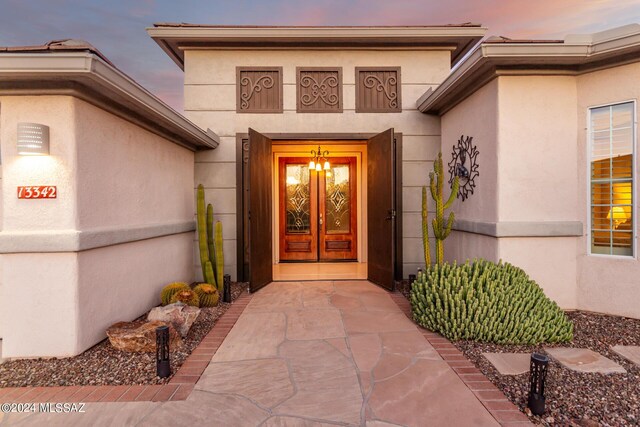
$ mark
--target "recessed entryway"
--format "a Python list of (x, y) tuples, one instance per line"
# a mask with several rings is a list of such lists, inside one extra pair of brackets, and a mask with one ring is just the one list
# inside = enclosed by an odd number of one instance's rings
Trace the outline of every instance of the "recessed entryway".
[(357, 243), (358, 225), (361, 221), (358, 206), (358, 180), (357, 165), (360, 158), (355, 156), (333, 157), (327, 160), (327, 170), (310, 170), (308, 157), (287, 157), (278, 158), (277, 200), (275, 202), (277, 209), (274, 216), (277, 220), (278, 246), (279, 262), (307, 262), (358, 261)]
[[(265, 134), (249, 129), (248, 135), (238, 135), (237, 142), (237, 192), (238, 278), (249, 281), (252, 293), (274, 280), (274, 267), (284, 262), (304, 262), (310, 264), (326, 261), (336, 261), (335, 270), (348, 269), (344, 264), (358, 263), (351, 272), (330, 279), (352, 279), (354, 274), (359, 278), (358, 270), (366, 267), (368, 280), (391, 290), (401, 273), (402, 257), (400, 209), (402, 205), (401, 194), (402, 159), (401, 136), (390, 129), (377, 134)], [(280, 163), (280, 158), (299, 157), (299, 165), (309, 165), (313, 150), (319, 151), (322, 145), (322, 171), (324, 171), (325, 151), (330, 151), (329, 160), (335, 159), (337, 165), (343, 164), (351, 180), (355, 164), (356, 185), (336, 196), (337, 204), (348, 195), (357, 202), (350, 203), (349, 234), (339, 230), (321, 230), (319, 218), (322, 212), (324, 227), (328, 210), (318, 210), (319, 205), (328, 201), (318, 190), (324, 187), (325, 193), (334, 183), (322, 182), (317, 177), (315, 185), (310, 175), (310, 185), (316, 186), (315, 210), (309, 205), (308, 229), (317, 224), (316, 239), (310, 231), (301, 243), (293, 235), (280, 237), (280, 223), (287, 224), (286, 201), (287, 181), (286, 160)], [(309, 259), (288, 259), (294, 247), (299, 252), (303, 246)], [(309, 280), (302, 277), (287, 276), (292, 280)], [(286, 251), (281, 259), (281, 241)], [(301, 181), (301, 177), (292, 176), (291, 181)], [(335, 237), (342, 234), (342, 241)], [(305, 220), (297, 222), (304, 226)], [(346, 223), (339, 220), (340, 227)], [(283, 167), (282, 178), (278, 178)]]
[(322, 262), (316, 263), (283, 263), (275, 264), (273, 270), (273, 281), (292, 281), (335, 280), (364, 280), (367, 276), (367, 264), (362, 262), (345, 262), (341, 263), (337, 262), (326, 263)]

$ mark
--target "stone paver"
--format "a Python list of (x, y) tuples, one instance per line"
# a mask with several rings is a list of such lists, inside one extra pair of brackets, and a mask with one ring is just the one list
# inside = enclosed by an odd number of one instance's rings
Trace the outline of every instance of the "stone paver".
[(471, 392), (451, 369), (446, 362), (442, 361), (421, 359), (399, 374), (390, 378), (375, 383), (369, 402), (370, 407), (375, 417), (395, 424), (417, 426), (460, 426), (464, 425), (483, 426), (497, 426), (495, 419), (484, 407), (480, 401), (471, 396)]
[(286, 361), (280, 358), (229, 362), (212, 362), (205, 371), (195, 387), (196, 390), (208, 391), (214, 393), (232, 393), (241, 395), (255, 402), (264, 407), (272, 407), (290, 397), (294, 394), (294, 388), (290, 378), (288, 367)]
[(300, 340), (323, 339), (344, 337), (345, 333), (342, 324), (342, 319), (339, 310), (334, 308), (330, 309), (319, 309), (312, 308), (304, 310), (294, 311), (287, 313), (287, 327), (286, 338), (290, 340)]
[(4, 419), (0, 418), (3, 427), (7, 425), (16, 425), (34, 427), (79, 427), (90, 426), (94, 427), (119, 426), (133, 426), (138, 425), (148, 415), (160, 407), (161, 403), (147, 402), (111, 402), (107, 403), (87, 403), (82, 413), (9, 413)]
[[(77, 414), (84, 417), (55, 417), (60, 414), (38, 414), (26, 416), (28, 425), (133, 425), (146, 426), (203, 425), (286, 427), (363, 426), (376, 427), (415, 426), (498, 426), (497, 411), (490, 412), (486, 400), (505, 398), (483, 377), (473, 389), (464, 374), (456, 373), (448, 358), (459, 357), (468, 363), (461, 354), (443, 354), (426, 339), (431, 333), (419, 328), (405, 316), (406, 306), (401, 309), (386, 291), (365, 281), (336, 282), (273, 283), (255, 294), (240, 317), (215, 353), (196, 384), (170, 384), (171, 391), (183, 398), (193, 389), (186, 400), (160, 402), (95, 403), (87, 407), (96, 413)], [(166, 390), (160, 385), (154, 392), (158, 396)], [(499, 393), (501, 396), (482, 396), (481, 393)], [(9, 423), (19, 420), (11, 413)], [(120, 397), (129, 399), (128, 390)], [(199, 359), (194, 359), (194, 370)]]
[(631, 346), (617, 345), (610, 348), (613, 350), (613, 351), (636, 365), (640, 366), (640, 346)]
[(517, 375), (525, 373), (530, 370), (530, 364), (531, 354), (527, 353), (483, 353), (483, 355), (496, 369), (501, 375)]
[(324, 341), (316, 340), (309, 341), (287, 341), (281, 347), (281, 355), (287, 359), (291, 366), (293, 380), (297, 388), (297, 393), (275, 409), (276, 413), (299, 416), (303, 418), (318, 419), (341, 422), (352, 424), (359, 424), (363, 399), (360, 389), (357, 373), (354, 368), (351, 360), (334, 347)]
[(261, 427), (335, 427), (337, 424), (329, 424), (306, 419), (287, 416), (273, 416), (264, 422)]
[[(216, 353), (212, 360), (215, 362), (243, 360), (266, 358), (277, 356), (279, 346), (285, 338), (286, 315), (282, 313), (252, 312), (252, 303), (250, 303)], [(252, 302), (257, 298), (253, 297)]]
[(230, 394), (217, 394), (195, 390), (186, 401), (178, 402), (166, 402), (146, 417), (138, 426), (150, 427), (199, 426), (256, 426), (271, 416), (267, 411), (258, 407), (255, 403), (246, 398)]
[(627, 371), (624, 368), (615, 362), (591, 350), (582, 348), (566, 348), (562, 347), (548, 348), (544, 347), (546, 352), (564, 366), (569, 369), (580, 372), (609, 374), (614, 373), (624, 373)]

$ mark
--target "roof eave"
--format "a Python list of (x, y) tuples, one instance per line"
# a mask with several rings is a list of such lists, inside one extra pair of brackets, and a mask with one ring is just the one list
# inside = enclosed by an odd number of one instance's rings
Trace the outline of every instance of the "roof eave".
[(369, 45), (390, 46), (407, 44), (455, 47), (451, 60), (454, 64), (482, 39), (488, 29), (480, 26), (460, 26), (406, 27), (230, 27), (160, 26), (147, 28), (147, 32), (180, 68), (184, 70), (184, 55), (182, 48), (192, 45), (216, 47), (230, 44), (247, 47), (274, 46), (285, 43), (292, 44), (299, 48), (312, 47), (317, 44), (326, 47), (361, 47)]
[(441, 115), (455, 106), (480, 87), (499, 75), (536, 73), (545, 74), (578, 74), (634, 61), (628, 57), (630, 52), (640, 52), (640, 33), (623, 39), (609, 40), (598, 44), (578, 43), (573, 44), (561, 43), (484, 43), (478, 46), (441, 84), (436, 90), (426, 92), (416, 102), (418, 110), (424, 113)]
[(206, 132), (188, 120), (123, 73), (94, 54), (89, 52), (25, 53), (14, 53), (2, 52), (0, 56), (0, 80), (5, 83), (0, 90), (0, 95), (12, 95), (36, 93), (46, 87), (47, 93), (54, 93), (58, 89), (63, 93), (69, 93), (70, 87), (77, 92), (82, 92), (82, 98), (103, 108), (109, 108), (116, 114), (130, 121), (134, 121), (129, 112), (134, 112), (145, 119), (140, 124), (149, 130), (193, 151), (205, 148), (217, 148), (220, 139), (212, 132)]

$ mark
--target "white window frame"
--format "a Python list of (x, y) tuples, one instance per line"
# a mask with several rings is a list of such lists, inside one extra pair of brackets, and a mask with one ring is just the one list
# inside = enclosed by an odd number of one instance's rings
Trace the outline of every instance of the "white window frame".
[[(638, 151), (637, 147), (638, 143), (637, 134), (637, 103), (636, 99), (628, 99), (628, 100), (606, 103), (587, 107), (587, 126), (586, 143), (587, 151), (586, 155), (587, 161), (586, 169), (587, 173), (586, 187), (587, 223), (587, 237), (586, 241), (587, 249), (587, 254), (590, 256), (608, 259), (638, 260), (637, 246), (638, 236), (638, 227), (637, 222), (638, 216), (638, 193), (637, 189), (638, 171)], [(617, 105), (631, 103), (633, 107), (632, 140), (633, 138), (632, 149), (632, 222), (633, 226), (632, 231), (632, 255), (621, 255), (592, 253), (592, 246), (591, 242), (592, 234), (591, 218), (592, 214), (591, 197), (592, 139), (591, 124), (591, 112), (595, 109), (605, 107), (612, 107)]]

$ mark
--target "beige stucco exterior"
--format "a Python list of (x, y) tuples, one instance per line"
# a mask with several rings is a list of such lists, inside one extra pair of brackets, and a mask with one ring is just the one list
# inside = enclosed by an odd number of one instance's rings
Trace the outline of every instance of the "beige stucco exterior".
[(586, 225), (588, 220), (588, 200), (589, 194), (587, 178), (587, 111), (591, 107), (633, 100), (636, 104), (635, 178), (634, 207), (636, 211), (635, 231), (634, 236), (636, 248), (635, 258), (588, 255), (589, 242), (586, 235), (578, 241), (576, 250), (578, 271), (578, 305), (583, 309), (640, 318), (640, 263), (637, 252), (638, 246), (638, 227), (637, 223), (640, 193), (638, 187), (640, 172), (640, 143), (637, 135), (638, 111), (637, 104), (640, 97), (640, 88), (637, 77), (640, 72), (640, 63), (636, 63), (584, 74), (577, 77), (578, 97), (577, 104), (578, 156), (577, 160), (579, 164), (577, 202), (579, 209), (580, 220)]
[[(501, 224), (537, 224), (553, 221), (577, 221), (577, 196), (575, 190), (577, 184), (576, 121), (576, 83), (573, 77), (504, 76), (496, 78), (442, 116), (442, 147), (445, 157), (450, 155), (451, 147), (462, 135), (471, 136), (479, 151), (480, 175), (476, 180), (477, 186), (472, 196), (463, 203), (460, 198), (452, 205), (459, 222)], [(462, 262), (470, 258), (480, 257), (497, 261), (501, 259), (519, 266), (543, 287), (545, 293), (565, 308), (576, 308), (576, 278), (575, 237), (543, 237), (532, 235), (524, 230), (506, 238), (458, 230), (453, 232), (446, 246), (448, 259)]]
[[(2, 130), (3, 194), (13, 195), (4, 199), (7, 214), (2, 218), (2, 293), (0, 297), (0, 322), (3, 326), (3, 357), (68, 356), (78, 354), (104, 338), (106, 328), (117, 321), (132, 320), (157, 303), (157, 292), (169, 281), (191, 281), (193, 277), (191, 245), (193, 233), (193, 152), (75, 97), (69, 96), (0, 96), (2, 107)], [(23, 121), (42, 123), (50, 127), (50, 156), (31, 157), (17, 156), (16, 143), (17, 123)], [(17, 185), (56, 185), (59, 197), (51, 200), (19, 200), (15, 195)]]
[[(223, 222), (226, 270), (236, 278), (236, 134), (246, 134), (250, 127), (262, 133), (361, 133), (374, 134), (393, 127), (397, 133), (402, 133), (403, 154), (403, 267), (405, 276), (423, 265), (421, 231), (415, 224), (420, 216), (421, 185), (427, 183), (427, 176), (440, 145), (440, 118), (426, 116), (416, 110), (415, 101), (426, 89), (434, 88), (449, 74), (451, 53), (448, 49), (408, 50), (188, 50), (184, 52), (185, 62), (185, 115), (199, 126), (215, 128), (222, 142), (216, 150), (196, 153), (195, 184), (202, 183), (205, 187), (206, 198), (213, 203), (215, 216)], [(236, 109), (236, 69), (240, 66), (283, 66), (283, 114), (237, 114)], [(335, 66), (342, 67), (344, 106), (343, 113), (296, 113), (296, 67)], [(355, 66), (401, 66), (402, 113), (355, 113)], [(200, 266), (195, 265), (196, 274), (200, 273)]]
[[(516, 75), (498, 76), (441, 116), (443, 151), (449, 153), (451, 144), (462, 134), (473, 136), (480, 152), (480, 176), (477, 180), (478, 187), (474, 195), (463, 203), (458, 199), (453, 207), (461, 223), (447, 242), (447, 258), (460, 261), (479, 256), (495, 260), (503, 259), (521, 267), (542, 286), (546, 294), (566, 309), (578, 309), (636, 317), (640, 317), (640, 287), (637, 279), (640, 274), (640, 263), (637, 258), (588, 255), (589, 234), (588, 225), (589, 206), (587, 117), (589, 107), (638, 99), (640, 92), (635, 81), (640, 69), (640, 64), (630, 64), (579, 75)], [(478, 223), (508, 232), (483, 233), (471, 232), (471, 225), (478, 227)], [(581, 224), (582, 232), (569, 231), (576, 228), (575, 223)], [(640, 172), (636, 159), (635, 176)]]
[[(455, 200), (456, 225), (445, 245), (447, 260), (462, 262), (470, 258), (508, 261), (524, 269), (559, 306), (640, 318), (639, 258), (589, 255), (588, 108), (639, 99), (640, 64), (631, 53), (640, 51), (640, 27), (632, 26), (594, 35), (569, 37), (563, 42), (543, 43), (502, 40), (484, 42), (451, 71), (451, 66), (485, 29), (466, 27), (362, 27), (324, 28), (184, 27), (149, 29), (161, 46), (185, 72), (184, 95), (186, 120), (108, 63), (90, 46), (62, 52), (3, 53), (0, 57), (0, 186), (0, 336), (3, 340), (2, 357), (68, 356), (78, 354), (105, 337), (104, 331), (113, 322), (133, 319), (157, 303), (157, 294), (164, 283), (201, 279), (194, 220), (195, 186), (203, 183), (207, 202), (213, 203), (215, 219), (223, 222), (225, 272), (237, 279), (237, 139), (251, 128), (266, 134), (297, 134), (289, 145), (275, 145), (273, 161), (285, 153), (303, 156), (319, 143), (299, 136), (323, 134), (361, 135), (349, 145), (321, 145), (359, 158), (358, 260), (366, 263), (366, 149), (362, 138), (393, 128), (402, 138), (402, 275), (406, 277), (424, 266), (421, 223), (421, 192), (439, 150), (446, 164), (460, 135), (471, 136), (479, 152), (480, 172), (473, 195), (467, 201)], [(296, 67), (342, 67), (343, 111), (334, 113), (297, 113)], [(237, 67), (282, 67), (283, 111), (279, 113), (237, 113)], [(356, 113), (356, 67), (400, 67), (402, 112)], [(50, 156), (32, 157), (16, 155), (17, 123), (38, 122), (51, 127)], [(53, 200), (21, 200), (16, 197), (17, 185), (56, 185), (59, 196)], [(636, 136), (635, 177), (640, 176)], [(639, 191), (636, 184), (634, 206), (637, 217)], [(277, 234), (272, 235), (274, 254), (278, 254)], [(317, 46), (314, 36), (328, 37)], [(637, 250), (638, 228), (635, 224), (634, 243)]]

